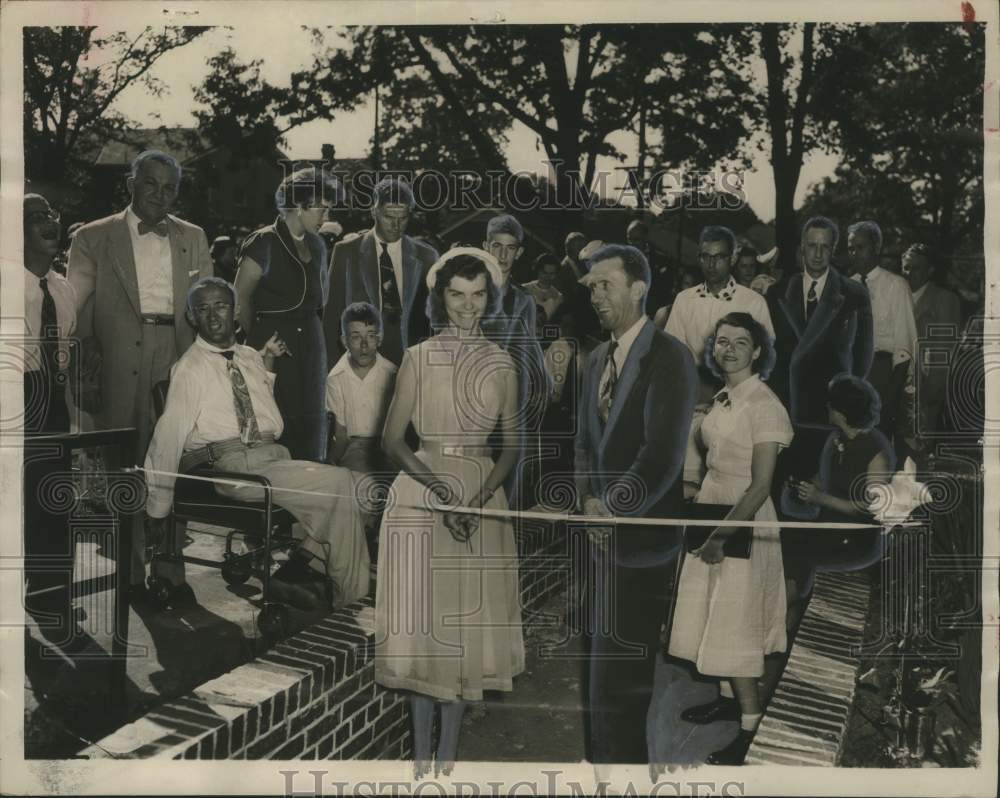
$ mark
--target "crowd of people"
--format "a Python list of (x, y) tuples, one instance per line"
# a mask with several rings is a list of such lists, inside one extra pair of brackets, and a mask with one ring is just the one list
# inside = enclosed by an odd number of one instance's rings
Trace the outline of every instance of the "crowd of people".
[[(880, 265), (882, 234), (874, 220), (847, 227), (847, 269), (834, 267), (840, 227), (821, 215), (803, 224), (798, 267), (781, 274), (774, 251), (763, 254), (724, 226), (705, 226), (699, 235), (698, 277), (672, 269), (652, 250), (645, 222), (633, 221), (620, 244), (569, 233), (563, 258), (544, 252), (533, 262), (536, 279), (519, 286), (511, 277), (524, 251), (526, 230), (511, 214), (497, 214), (486, 223), (481, 245), (438, 250), (406, 233), (416, 203), (406, 182), (388, 178), (375, 186), (371, 228), (346, 235), (328, 251), (327, 238), (344, 232), (327, 216), (345, 197), (338, 180), (311, 166), (288, 175), (275, 192), (276, 220), (238, 241), (224, 235), (210, 245), (202, 229), (171, 214), (182, 176), (174, 157), (147, 150), (130, 167), (128, 208), (74, 230), (64, 276), (58, 271), (60, 218), (42, 195), (26, 194), (24, 204), (25, 317), (33, 344), (25, 350), (26, 433), (68, 431), (68, 402), (92, 415), (98, 427), (135, 427), (136, 448), (108, 466), (145, 464), (148, 487), (145, 523), (134, 524), (131, 602), (148, 602), (146, 537), (169, 550), (183, 545), (170, 516), (176, 478), (204, 464), (269, 478), (277, 502), (296, 516), (298, 545), (271, 578), (276, 597), (304, 609), (344, 606), (369, 592), (370, 561), (376, 560), (376, 681), (410, 693), (418, 771), (455, 762), (463, 705), (490, 690), (511, 690), (525, 663), (518, 590), (517, 509), (544, 504), (545, 475), (572, 472), (589, 548), (587, 601), (589, 754), (593, 762), (643, 762), (654, 665), (670, 604), (668, 654), (721, 681), (717, 700), (682, 712), (687, 723), (739, 720), (741, 732), (709, 761), (742, 764), (766, 700), (757, 682), (783, 651), (818, 570), (866, 568), (883, 554), (881, 532), (844, 536), (781, 529), (782, 519), (870, 521), (865, 490), (890, 478), (896, 462), (920, 448), (920, 431), (940, 427), (947, 388), (919, 347), (933, 325), (961, 324), (958, 298), (931, 280), (936, 256), (921, 243), (907, 249), (901, 276)], [(34, 566), (66, 548), (56, 520), (30, 490), (50, 464), (25, 469), (25, 523), (28, 572), (30, 609), (54, 609), (51, 569)], [(154, 560), (155, 576), (171, 585), (168, 608), (196, 601), (180, 563)], [(700, 537), (669, 521), (697, 515), (726, 523)], [(684, 559), (675, 602), (668, 590), (677, 556)], [(152, 390), (169, 380), (165, 406), (157, 417)], [(219, 485), (219, 493), (253, 500), (252, 491)], [(441, 716), (436, 752), (432, 736), (437, 705)]]

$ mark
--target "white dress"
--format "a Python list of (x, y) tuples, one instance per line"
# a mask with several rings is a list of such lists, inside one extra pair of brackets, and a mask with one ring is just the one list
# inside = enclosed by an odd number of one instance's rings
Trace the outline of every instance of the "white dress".
[[(687, 553), (683, 564), (669, 646), (669, 654), (695, 663), (701, 674), (723, 677), (757, 677), (763, 674), (764, 655), (786, 649), (785, 613), (786, 603), (779, 528), (755, 527), (750, 559), (725, 557), (720, 563), (710, 565)], [(750, 485), (753, 444), (773, 441), (786, 447), (794, 436), (786, 410), (775, 395), (755, 374), (728, 392), (731, 407), (717, 401), (702, 422), (701, 436), (708, 449), (706, 463), (708, 470), (695, 502), (735, 505)], [(755, 514), (755, 520), (778, 520), (769, 496)]]
[[(521, 623), (517, 549), (510, 520), (484, 517), (469, 543), (456, 541), (443, 523), (443, 515), (424, 509), (430, 491), (403, 471), (393, 484), (381, 525), (376, 596), (375, 679), (387, 687), (410, 690), (442, 700), (481, 700), (484, 690), (512, 690), (512, 678), (524, 670), (525, 660)], [(495, 429), (504, 400), (505, 372), (515, 369), (508, 354), (484, 338), (462, 342), (439, 335), (406, 350), (416, 372), (416, 400), (412, 421), (422, 443), (416, 454), (437, 475), (448, 475), (452, 489), (466, 499), (479, 490), (494, 464), (487, 451), (487, 437)], [(507, 510), (507, 500), (501, 487), (485, 505), (487, 509)]]

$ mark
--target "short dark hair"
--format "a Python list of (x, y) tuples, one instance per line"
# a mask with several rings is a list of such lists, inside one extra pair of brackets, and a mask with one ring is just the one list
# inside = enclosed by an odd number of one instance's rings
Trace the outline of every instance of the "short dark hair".
[(342, 336), (347, 337), (348, 325), (352, 322), (359, 322), (376, 327), (379, 334), (383, 332), (383, 324), (381, 314), (375, 306), (367, 302), (356, 302), (347, 306), (341, 315), (340, 325)]
[(177, 173), (178, 181), (181, 179), (183, 170), (179, 162), (171, 155), (158, 149), (151, 149), (140, 152), (132, 161), (130, 165), (130, 177), (135, 178), (144, 164), (148, 162), (158, 162), (170, 167)]
[(220, 235), (213, 240), (210, 246), (210, 257), (213, 259), (217, 258), (225, 249), (231, 246), (236, 248), (236, 243), (229, 235)]
[(524, 238), (524, 231), (522, 226), (518, 220), (509, 214), (501, 214), (491, 218), (487, 224), (486, 239), (487, 240), (496, 235), (503, 234), (508, 234), (516, 238), (519, 243), (522, 243)]
[(541, 271), (545, 265), (555, 265), (557, 269), (561, 268), (560, 260), (554, 255), (547, 252), (543, 252), (535, 258), (533, 265), (536, 272)]
[(341, 181), (334, 175), (324, 170), (310, 166), (293, 172), (284, 178), (275, 191), (275, 202), (279, 212), (295, 208), (315, 207), (325, 203), (336, 205), (343, 203), (346, 195)]
[(437, 271), (433, 288), (429, 291), (426, 307), (427, 316), (433, 328), (440, 328), (446, 325), (449, 321), (444, 300), (444, 290), (456, 276), (471, 280), (481, 275), (486, 276), (487, 304), (481, 322), (498, 312), (500, 305), (500, 291), (494, 282), (485, 262), (476, 256), (463, 254), (448, 259)]
[(839, 229), (836, 223), (827, 217), (820, 215), (809, 218), (802, 229), (800, 241), (804, 241), (807, 233), (810, 229), (817, 228), (827, 230), (832, 233), (831, 251), (835, 251), (839, 240)]
[(749, 332), (754, 348), (760, 348), (761, 354), (751, 365), (751, 370), (766, 381), (773, 369), (776, 361), (776, 354), (772, 338), (763, 325), (746, 312), (731, 312), (720, 318), (716, 323), (713, 333), (707, 338), (703, 356), (704, 365), (718, 378), (724, 380), (724, 372), (718, 365), (714, 357), (715, 340), (719, 329), (725, 325), (737, 327)]
[(234, 307), (237, 303), (237, 295), (235, 287), (223, 278), (215, 276), (207, 276), (200, 279), (190, 287), (186, 299), (186, 308), (189, 315), (193, 318), (194, 314), (192, 303), (193, 298), (196, 293), (204, 288), (215, 287), (225, 288), (230, 294), (232, 298), (232, 303)]
[(651, 285), (651, 271), (645, 255), (636, 247), (625, 244), (605, 244), (596, 251), (587, 261), (588, 272), (592, 269), (593, 265), (601, 261), (618, 258), (622, 261), (628, 284), (630, 285), (638, 279), (645, 284), (647, 294)]
[(745, 256), (752, 256), (756, 259), (760, 254), (756, 246), (751, 242), (744, 238), (740, 238), (737, 243), (737, 258), (741, 258)]
[(724, 242), (729, 244), (730, 254), (736, 253), (736, 238), (732, 230), (727, 227), (720, 225), (708, 225), (702, 229), (699, 238), (699, 247), (705, 243), (716, 242)]
[(875, 388), (867, 381), (846, 372), (834, 376), (828, 384), (827, 401), (831, 408), (843, 414), (848, 424), (856, 429), (867, 430), (871, 429), (879, 423), (881, 410), (881, 400)]
[(863, 233), (870, 237), (875, 247), (876, 252), (880, 253), (883, 245), (883, 237), (880, 227), (875, 221), (869, 220), (863, 220), (850, 225), (848, 229), (848, 235)]
[(398, 178), (384, 178), (374, 186), (373, 199), (373, 209), (378, 209), (385, 205), (405, 205), (411, 212), (415, 206), (415, 200), (412, 190), (408, 184)]

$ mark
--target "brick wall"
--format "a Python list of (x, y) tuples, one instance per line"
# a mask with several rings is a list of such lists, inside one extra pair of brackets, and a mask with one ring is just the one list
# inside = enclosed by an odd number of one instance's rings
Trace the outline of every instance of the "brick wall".
[[(182, 698), (171, 700), (79, 753), (88, 758), (259, 759), (408, 759), (411, 755), (409, 708), (404, 695), (375, 684), (372, 651), (374, 632), (374, 602), (368, 597), (331, 615), (283, 641), (258, 658), (204, 684)], [(520, 574), (522, 605), (526, 622), (530, 622), (532, 613), (565, 586), (569, 564), (563, 531), (543, 524), (525, 524), (516, 534), (521, 560)]]

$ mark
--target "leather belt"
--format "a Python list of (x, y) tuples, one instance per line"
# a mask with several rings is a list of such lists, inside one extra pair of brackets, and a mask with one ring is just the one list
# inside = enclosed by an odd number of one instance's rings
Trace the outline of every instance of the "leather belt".
[(174, 326), (175, 324), (174, 316), (157, 314), (143, 314), (141, 317), (141, 322), (146, 325), (169, 326)]
[(181, 472), (186, 472), (200, 465), (207, 464), (211, 465), (226, 455), (238, 451), (243, 451), (265, 445), (273, 444), (275, 440), (273, 433), (262, 433), (260, 441), (253, 444), (246, 444), (239, 438), (210, 443), (203, 447), (197, 449), (186, 451), (182, 454), (179, 466)]
[(429, 441), (421, 442), (421, 449), (429, 453), (434, 453), (446, 456), (463, 457), (492, 457), (493, 451), (491, 447), (487, 446), (475, 446), (446, 444)]

